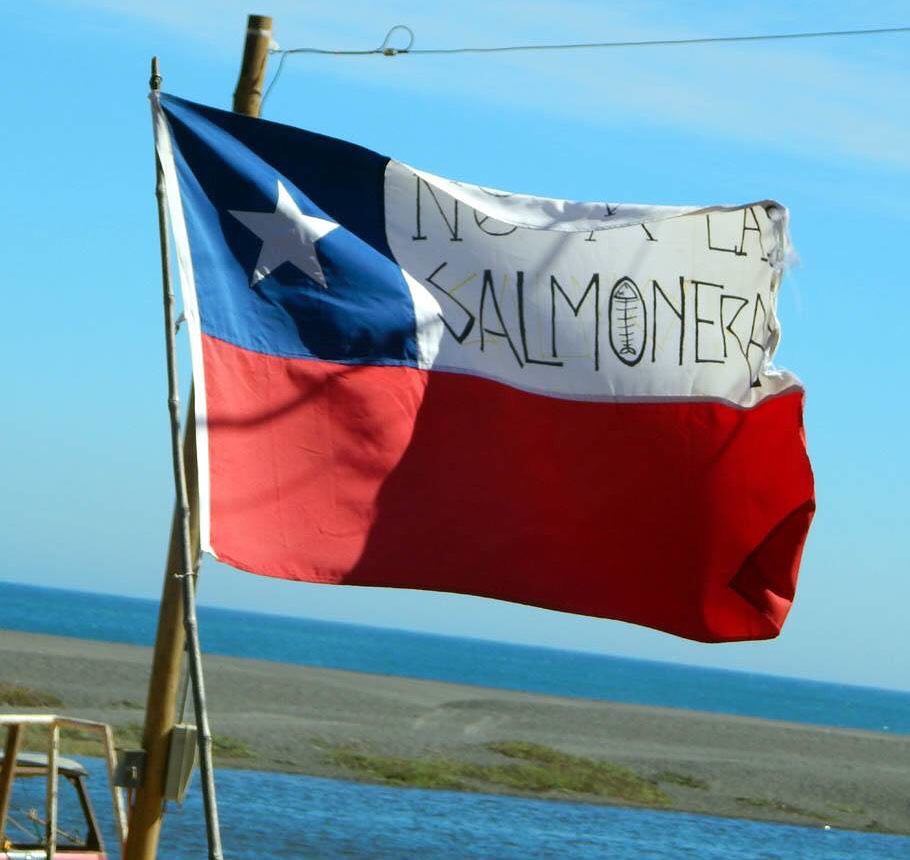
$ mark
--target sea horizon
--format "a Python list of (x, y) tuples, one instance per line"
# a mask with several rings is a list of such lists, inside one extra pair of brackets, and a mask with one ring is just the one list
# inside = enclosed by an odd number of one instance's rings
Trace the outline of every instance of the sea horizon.
[[(910, 691), (711, 667), (496, 640), (236, 609), (200, 604), (199, 613), (203, 653), (376, 674), (406, 677), (566, 697), (594, 699), (879, 732), (910, 734)], [(149, 598), (1, 581), (0, 604), (10, 608), (0, 628), (104, 642), (152, 645), (159, 601)], [(42, 613), (31, 611), (36, 600), (42, 601)], [(241, 635), (254, 626), (258, 636)]]
[[(213, 611), (265, 617), (293, 622), (306, 622), (446, 640), (503, 645), (514, 648), (611, 658), (649, 665), (708, 671), (750, 677), (772, 679), (893, 693), (910, 693), (910, 684), (905, 687), (892, 687), (853, 681), (842, 681), (799, 675), (704, 665), (682, 661), (663, 660), (613, 653), (609, 651), (579, 647), (562, 647), (551, 645), (539, 645), (526, 642), (478, 635), (442, 633), (387, 624), (340, 620), (308, 615), (295, 615), (261, 609), (244, 610), (208, 602), (199, 597), (197, 604), (198, 611)], [(100, 597), (159, 606), (159, 598), (116, 594), (112, 592), (87, 588), (64, 588), (57, 586), (40, 586), (29, 583), (3, 579), (0, 583), (0, 589), (9, 586), (68, 594)], [(121, 641), (100, 639), (89, 636), (75, 636), (96, 641)], [(0, 621), (0, 630), (7, 628)], [(603, 620), (611, 624), (610, 619)]]

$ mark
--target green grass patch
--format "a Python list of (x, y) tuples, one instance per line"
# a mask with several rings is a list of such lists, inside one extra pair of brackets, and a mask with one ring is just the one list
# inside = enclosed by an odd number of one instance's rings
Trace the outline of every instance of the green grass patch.
[(253, 751), (246, 742), (234, 737), (215, 733), (212, 735), (213, 753), (216, 759), (220, 758), (241, 759), (253, 757)]
[[(99, 733), (70, 728), (61, 728), (61, 754), (69, 755), (104, 756), (104, 751), (103, 741)], [(46, 729), (42, 733), (43, 738), (47, 737)]]
[[(103, 756), (103, 745), (100, 737), (97, 733), (64, 727), (60, 731), (60, 754), (64, 756), (76, 755)], [(22, 751), (42, 753), (47, 752), (50, 735), (49, 728), (45, 726), (26, 726), (22, 744)]]
[(367, 754), (350, 747), (336, 747), (330, 751), (330, 758), (335, 764), (367, 777), (394, 785), (434, 789), (464, 789), (468, 787), (465, 783), (465, 774), (462, 767), (459, 763), (440, 758), (407, 759), (400, 757)]
[[(104, 748), (101, 736), (95, 732), (71, 728), (61, 728), (61, 754), (68, 755), (103, 756)], [(227, 735), (213, 734), (213, 755), (216, 760), (223, 759), (235, 760), (253, 757), (253, 751), (243, 740)], [(143, 726), (136, 721), (122, 725), (112, 725), (115, 746), (124, 749), (139, 749), (141, 745)], [(26, 734), (25, 749), (44, 752), (47, 744), (47, 729), (32, 727)]]
[(786, 802), (774, 799), (747, 797), (734, 797), (736, 802), (758, 809), (785, 813), (813, 819), (825, 820), (828, 816), (822, 814), (814, 811), (808, 810)]
[(706, 780), (690, 775), (668, 770), (664, 770), (656, 774), (654, 778), (656, 782), (670, 784), (682, 787), (701, 790), (707, 790), (710, 786)]
[(54, 694), (33, 689), (22, 685), (0, 682), (0, 705), (5, 705), (17, 707), (57, 707), (63, 704), (62, 700)]
[(626, 768), (606, 762), (570, 755), (546, 746), (519, 741), (508, 741), (486, 745), (488, 749), (511, 761), (492, 764), (460, 762), (442, 757), (407, 758), (373, 754), (351, 747), (334, 747), (329, 752), (329, 757), (336, 764), (365, 777), (394, 785), (462, 790), (505, 789), (533, 794), (555, 793), (570, 796), (587, 795), (651, 806), (667, 806), (671, 800), (657, 785)]
[(494, 778), (504, 784), (532, 791), (554, 791), (572, 794), (587, 794), (655, 806), (669, 805), (671, 799), (658, 786), (627, 768), (607, 762), (571, 755), (547, 746), (521, 741), (505, 741), (487, 745), (489, 749), (511, 759), (518, 760), (521, 764), (490, 767)]

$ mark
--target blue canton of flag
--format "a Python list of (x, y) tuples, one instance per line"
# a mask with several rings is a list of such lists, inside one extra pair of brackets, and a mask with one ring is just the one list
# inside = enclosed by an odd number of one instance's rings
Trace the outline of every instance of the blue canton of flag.
[(386, 364), (417, 364), (414, 310), (409, 291), (383, 234), (383, 177), (387, 160), (363, 148), (290, 127), (268, 124), (263, 128), (237, 117), (162, 94), (161, 101), (173, 137), (175, 157), (196, 271), (196, 287), (204, 332), (246, 348), (289, 357), (317, 357), (340, 362), (365, 359)]

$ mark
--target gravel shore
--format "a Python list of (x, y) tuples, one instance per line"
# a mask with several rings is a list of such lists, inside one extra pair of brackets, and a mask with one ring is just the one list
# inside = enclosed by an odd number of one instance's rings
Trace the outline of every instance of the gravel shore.
[[(330, 751), (343, 746), (383, 757), (430, 758), (490, 764), (498, 759), (488, 744), (518, 740), (548, 746), (572, 755), (618, 764), (656, 782), (670, 799), (669, 808), (720, 815), (910, 834), (910, 736), (835, 729), (712, 714), (541, 695), (208, 655), (204, 663), (214, 732), (239, 740), (249, 753), (224, 764), (350, 779), (364, 776), (340, 766)], [(0, 630), (0, 681), (53, 694), (64, 703), (52, 710), (128, 726), (142, 722), (150, 659), (149, 648)], [(604, 799), (573, 795), (572, 799), (602, 803)], [(0, 704), (1, 712), (26, 710)]]

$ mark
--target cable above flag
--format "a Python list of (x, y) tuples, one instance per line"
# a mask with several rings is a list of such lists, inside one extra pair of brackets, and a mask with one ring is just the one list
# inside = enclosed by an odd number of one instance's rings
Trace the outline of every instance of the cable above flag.
[(800, 556), (814, 509), (814, 487), (803, 434), (803, 391), (796, 377), (771, 365), (780, 332), (775, 309), (788, 247), (787, 211), (771, 200), (738, 206), (668, 207), (572, 202), (509, 193), (439, 178), (344, 141), (163, 96), (153, 97), (156, 143), (164, 169), (194, 366), (202, 547), (224, 562), (259, 574), (313, 582), (426, 589), (479, 595), (636, 623), (705, 642), (777, 636), (793, 601)]

